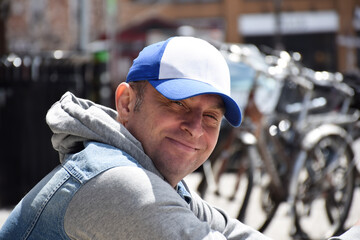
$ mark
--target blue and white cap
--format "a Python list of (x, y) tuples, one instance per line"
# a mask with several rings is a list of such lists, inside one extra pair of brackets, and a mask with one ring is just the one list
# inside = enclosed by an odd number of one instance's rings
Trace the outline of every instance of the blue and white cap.
[(225, 117), (232, 126), (239, 126), (242, 118), (240, 109), (235, 100), (230, 97), (230, 75), (228, 66), (222, 54), (212, 45), (204, 40), (192, 37), (172, 37), (165, 41), (159, 42), (145, 47), (134, 61), (132, 66), (129, 71), (126, 82), (147, 80), (153, 87), (165, 97), (172, 100), (181, 100), (203, 94), (216, 94), (221, 96), (224, 102), (226, 110)]

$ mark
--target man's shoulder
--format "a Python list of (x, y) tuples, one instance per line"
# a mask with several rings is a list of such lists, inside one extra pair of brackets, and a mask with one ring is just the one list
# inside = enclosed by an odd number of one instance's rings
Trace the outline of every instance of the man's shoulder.
[(104, 161), (117, 161), (115, 162), (119, 164), (119, 166), (128, 166), (128, 165), (141, 167), (137, 159), (136, 159), (126, 152), (120, 149), (108, 144), (97, 142), (87, 142), (86, 144), (85, 142), (85, 147), (84, 151), (86, 155), (86, 159), (87, 158), (91, 161), (97, 161), (95, 162)]
[(96, 142), (91, 141), (91, 142), (84, 142), (84, 148), (80, 151), (72, 154), (68, 154), (65, 158), (64, 165), (72, 165), (72, 164), (94, 168), (104, 168), (109, 167), (107, 168), (118, 166), (132, 166), (143, 167), (139, 163), (139, 161), (126, 152), (120, 149), (105, 143)]
[(96, 182), (99, 188), (107, 188), (117, 192), (122, 191), (130, 191), (125, 194), (143, 194), (149, 191), (153, 191), (159, 188), (167, 188), (172, 191), (174, 191), (169, 184), (155, 174), (143, 168), (132, 165), (128, 165), (124, 166), (120, 166), (112, 168), (104, 172), (91, 181)]
[[(83, 145), (85, 146), (84, 150), (68, 158), (69, 162), (73, 162), (82, 168), (83, 172), (90, 172), (95, 173), (89, 178), (89, 183), (82, 186), (79, 192), (92, 194), (100, 193), (108, 196), (112, 194), (116, 195), (121, 192), (123, 196), (135, 195), (132, 197), (143, 197), (148, 194), (153, 195), (156, 190), (161, 189), (160, 192), (164, 191), (164, 189), (174, 192), (174, 189), (162, 178), (155, 173), (146, 169), (139, 163), (140, 161), (122, 150), (108, 144), (97, 142), (88, 142)], [(118, 196), (110, 196), (114, 198)], [(78, 162), (85, 161), (82, 163)], [(136, 194), (140, 196), (135, 196)]]
[(159, 208), (166, 208), (169, 206), (181, 206), (187, 208), (186, 204), (169, 184), (155, 174), (145, 169), (134, 166), (121, 166), (112, 168), (100, 174), (81, 187), (69, 204), (65, 218), (65, 228), (68, 233), (73, 233), (77, 231), (79, 225), (87, 230), (91, 224), (96, 230), (88, 229), (89, 232), (101, 232), (101, 226), (105, 225), (109, 227), (117, 225), (114, 229), (120, 230), (129, 229), (134, 226), (129, 226), (129, 222), (136, 222), (138, 225), (142, 218), (150, 219), (158, 215)]

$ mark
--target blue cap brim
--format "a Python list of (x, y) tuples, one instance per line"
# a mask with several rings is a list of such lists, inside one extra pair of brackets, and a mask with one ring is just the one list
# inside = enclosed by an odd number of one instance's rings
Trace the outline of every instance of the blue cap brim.
[(199, 95), (208, 94), (216, 94), (222, 97), (223, 101), (225, 105), (225, 117), (232, 126), (237, 127), (241, 124), (242, 116), (241, 111), (237, 103), (230, 97), (209, 84), (200, 81), (189, 79), (166, 79), (162, 80), (158, 79), (156, 80), (148, 80), (149, 83), (159, 92), (165, 97), (172, 100), (181, 100)]

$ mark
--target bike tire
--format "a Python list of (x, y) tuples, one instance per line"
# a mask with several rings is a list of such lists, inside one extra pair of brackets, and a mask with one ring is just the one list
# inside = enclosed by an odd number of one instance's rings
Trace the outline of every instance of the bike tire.
[(246, 210), (248, 206), (251, 194), (253, 187), (254, 182), (253, 169), (252, 165), (251, 160), (249, 160), (251, 165), (247, 170), (247, 174), (248, 182), (243, 200), (239, 212), (237, 216), (237, 219), (242, 222), (244, 221), (245, 217)]
[[(353, 154), (350, 146), (339, 136), (327, 136), (320, 140), (318, 144), (309, 152), (309, 157), (302, 171), (302, 177), (299, 177), (299, 189), (295, 206), (295, 219), (296, 233), (302, 236), (302, 239), (325, 239), (329, 237), (343, 232), (344, 224), (350, 211), (355, 185), (355, 179), (356, 171), (352, 164)], [(312, 224), (320, 221), (327, 224), (326, 230), (319, 229), (315, 232)], [(336, 156), (340, 145), (344, 143), (344, 150), (340, 157)], [(320, 211), (320, 206), (324, 207), (322, 218), (317, 220), (316, 216)]]
[[(219, 181), (217, 185), (217, 189), (214, 193), (215, 188), (208, 183), (203, 170), (202, 171), (202, 177), (198, 186), (197, 190), (200, 196), (212, 205), (216, 205), (216, 201), (227, 201), (233, 205), (237, 209), (238, 207), (239, 211), (233, 215), (240, 220), (240, 216), (241, 212), (245, 212), (248, 205), (253, 185), (253, 171), (251, 161), (244, 153), (244, 149), (238, 149), (229, 157), (228, 164), (226, 171), (218, 173), (219, 168), (214, 165), (219, 164), (219, 162), (213, 160), (211, 167), (214, 175), (219, 175)], [(238, 164), (245, 170), (238, 172)], [(238, 181), (240, 181), (240, 185), (236, 187)], [(228, 176), (233, 175), (232, 178)], [(239, 189), (242, 192), (238, 192)]]

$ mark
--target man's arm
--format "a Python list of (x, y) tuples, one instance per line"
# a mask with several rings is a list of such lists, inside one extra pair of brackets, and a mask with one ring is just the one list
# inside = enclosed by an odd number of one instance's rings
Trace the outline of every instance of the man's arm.
[[(197, 218), (190, 208), (189, 204), (185, 202), (170, 185), (154, 174), (141, 168), (133, 167), (118, 167), (109, 170), (101, 174), (84, 185), (75, 195), (66, 211), (64, 227), (66, 232), (71, 239), (131, 239), (135, 240), (139, 239), (192, 239), (196, 240), (201, 239), (226, 239), (223, 233), (211, 228), (210, 224)], [(238, 238), (239, 240), (244, 239), (253, 239), (251, 238)]]
[(271, 240), (263, 234), (256, 230), (242, 223), (236, 219), (229, 217), (225, 212), (221, 210), (211, 206), (203, 200), (195, 193), (191, 191), (192, 197), (191, 208), (194, 213), (201, 221), (205, 221), (209, 223), (212, 229), (220, 232), (229, 240), (233, 239), (260, 240)]

